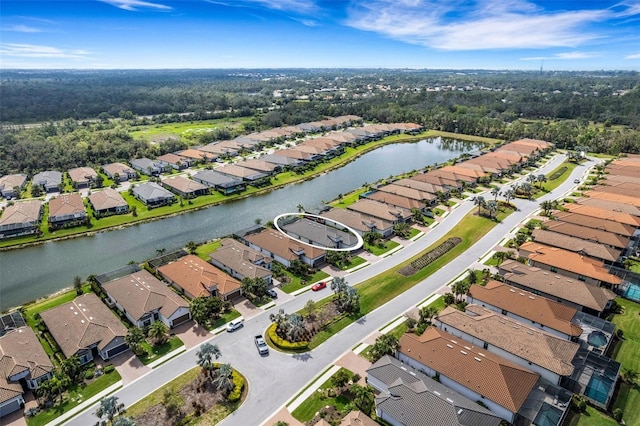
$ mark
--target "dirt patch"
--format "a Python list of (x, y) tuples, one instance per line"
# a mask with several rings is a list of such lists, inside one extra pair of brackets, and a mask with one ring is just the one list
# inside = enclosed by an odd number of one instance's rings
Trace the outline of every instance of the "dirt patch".
[(230, 405), (227, 401), (224, 393), (217, 390), (205, 373), (201, 371), (194, 380), (182, 387), (177, 393), (177, 395), (181, 402), (175, 411), (169, 411), (166, 406), (162, 403), (154, 405), (148, 409), (142, 414), (133, 418), (138, 426), (172, 426), (180, 424), (186, 424), (188, 421), (187, 417), (194, 419), (221, 405), (225, 406)]

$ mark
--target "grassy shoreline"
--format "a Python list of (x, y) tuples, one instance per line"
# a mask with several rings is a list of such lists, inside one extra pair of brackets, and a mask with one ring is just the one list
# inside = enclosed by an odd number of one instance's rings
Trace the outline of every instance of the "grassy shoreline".
[[(278, 174), (274, 179), (272, 184), (265, 188), (251, 188), (241, 194), (226, 197), (220, 194), (202, 196), (192, 200), (192, 205), (185, 201), (181, 207), (179, 203), (151, 210), (147, 210), (139, 201), (132, 199), (127, 193), (123, 194), (129, 203), (137, 207), (137, 216), (133, 217), (131, 213), (124, 215), (111, 216), (92, 223), (91, 227), (80, 227), (64, 229), (51, 233), (46, 230), (43, 237), (31, 236), (19, 237), (0, 242), (0, 251), (24, 248), (41, 244), (51, 241), (57, 241), (94, 235), (99, 232), (104, 232), (158, 220), (186, 213), (205, 209), (213, 206), (244, 199), (251, 196), (262, 194), (296, 183), (310, 180), (322, 174), (340, 168), (373, 150), (388, 144), (399, 143), (412, 143), (426, 138), (442, 136), (472, 142), (480, 142), (490, 144), (498, 143), (498, 140), (434, 131), (426, 131), (418, 135), (413, 136), (403, 135), (393, 135), (380, 140), (353, 148), (348, 148), (345, 153), (325, 163), (321, 163), (312, 171), (299, 175), (288, 172)], [(46, 223), (43, 218), (42, 228), (46, 228)]]

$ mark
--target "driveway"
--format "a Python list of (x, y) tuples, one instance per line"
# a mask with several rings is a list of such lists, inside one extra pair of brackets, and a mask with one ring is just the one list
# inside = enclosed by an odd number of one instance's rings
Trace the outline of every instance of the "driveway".
[(233, 304), (234, 308), (243, 316), (245, 320), (256, 316), (262, 313), (264, 311), (252, 304), (249, 300), (244, 297), (234, 299)]
[[(128, 351), (111, 359), (108, 363), (113, 365), (121, 376), (123, 385), (123, 387), (150, 372), (152, 369), (146, 366), (134, 355), (132, 351)], [(99, 358), (95, 361), (97, 365), (101, 363)]]
[(187, 350), (200, 344), (211, 338), (212, 334), (202, 327), (193, 321), (188, 321), (188, 322), (180, 325), (173, 329), (171, 332), (181, 339)]

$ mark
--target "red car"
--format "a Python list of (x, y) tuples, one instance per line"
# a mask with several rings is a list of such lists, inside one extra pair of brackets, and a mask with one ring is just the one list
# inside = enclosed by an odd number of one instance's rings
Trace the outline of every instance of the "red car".
[(322, 289), (326, 288), (327, 284), (326, 282), (321, 282), (312, 286), (312, 291), (318, 291)]

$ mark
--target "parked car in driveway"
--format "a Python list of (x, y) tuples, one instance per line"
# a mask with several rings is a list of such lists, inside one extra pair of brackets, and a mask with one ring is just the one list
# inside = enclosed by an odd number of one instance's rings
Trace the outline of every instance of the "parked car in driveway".
[(267, 289), (266, 292), (266, 294), (270, 297), (274, 299), (278, 297), (278, 296), (277, 292), (273, 289)]
[(314, 285), (311, 287), (312, 291), (318, 291), (322, 289), (326, 288), (327, 284), (327, 283), (323, 281), (323, 282), (318, 283)]
[(244, 323), (242, 318), (238, 318), (233, 320), (228, 323), (226, 328), (227, 332), (232, 332), (238, 329), (243, 327)]

